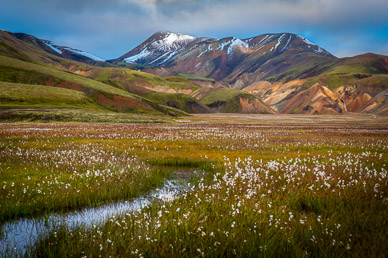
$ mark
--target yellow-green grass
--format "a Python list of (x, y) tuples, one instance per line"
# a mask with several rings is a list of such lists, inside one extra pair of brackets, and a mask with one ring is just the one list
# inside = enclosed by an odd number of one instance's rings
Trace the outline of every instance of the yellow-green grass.
[[(327, 124), (331, 117), (304, 118), (297, 116), (295, 121), (287, 123), (293, 116), (259, 116), (253, 125), (248, 117), (232, 124), (230, 115), (225, 115), (225, 123), (200, 115), (202, 123), (166, 125), (3, 125), (1, 129), (2, 157), (15, 161), (2, 165), (2, 171), (9, 177), (6, 188), (13, 182), (26, 184), (26, 173), (33, 175), (37, 181), (54, 182), (47, 169), (58, 164), (57, 170), (71, 174), (74, 166), (79, 174), (88, 169), (93, 173), (98, 168), (87, 164), (93, 155), (97, 157), (104, 151), (103, 157), (117, 157), (117, 169), (130, 157), (136, 156), (137, 162), (144, 162), (144, 166), (173, 166), (194, 167), (206, 171), (204, 181), (199, 183), (188, 193), (170, 203), (157, 203), (135, 214), (116, 218), (95, 229), (83, 228), (69, 232), (63, 227), (39, 243), (35, 248), (34, 256), (173, 256), (350, 256), (386, 256), (387, 228), (386, 220), (388, 187), (386, 177), (388, 162), (388, 137), (385, 131), (386, 119), (367, 120), (363, 117), (344, 117), (349, 123), (333, 118), (333, 123)], [(39, 172), (23, 167), (33, 167), (37, 162), (43, 169), (41, 178)], [(69, 150), (74, 150), (77, 158), (78, 153), (88, 153), (80, 158), (72, 159)], [(13, 191), (15, 203), (25, 197)], [(26, 152), (30, 153), (27, 159), (19, 161)], [(104, 169), (110, 165), (103, 158), (102, 162)], [(76, 189), (81, 186), (72, 181)], [(91, 154), (89, 148), (97, 150)], [(18, 172), (11, 175), (10, 170)], [(86, 194), (88, 189), (80, 197)]]
[(211, 78), (208, 78), (197, 76), (194, 74), (182, 73), (178, 73), (178, 76), (189, 80), (206, 81), (215, 82), (215, 80)]
[(93, 111), (93, 110), (57, 107), (38, 107), (8, 106), (0, 107), (0, 122), (35, 123), (113, 123), (170, 123), (173, 121), (171, 116), (159, 114), (131, 113), (122, 113), (107, 111)]
[(211, 91), (206, 95), (202, 98), (199, 100), (203, 103), (209, 106), (214, 105), (218, 104), (217, 103), (226, 105), (225, 106), (222, 112), (229, 113), (234, 113), (241, 112), (240, 98), (246, 98), (251, 100), (256, 99), (258, 98), (255, 96), (244, 91), (230, 88), (220, 88)]
[[(384, 244), (388, 236), (383, 229), (387, 206), (384, 201), (387, 191), (383, 176), (386, 164), (387, 150), (384, 146), (387, 140), (386, 135), (378, 131), (346, 131), (338, 135), (337, 129), (316, 131), (313, 127), (307, 130), (292, 130), (276, 127), (264, 129), (240, 126), (184, 126), (175, 129), (170, 127), (148, 128), (147, 134), (160, 136), (146, 141), (135, 141), (132, 148), (152, 162), (156, 160), (177, 160), (204, 160), (216, 164), (214, 173), (220, 173), (215, 180), (209, 180), (182, 198), (170, 204), (156, 205), (137, 214), (118, 218), (97, 229), (84, 229), (71, 233), (63, 229), (40, 244), (36, 255), (76, 255), (83, 254), (93, 256), (127, 256), (131, 255), (188, 256), (206, 255), (211, 256), (255, 256), (259, 255), (270, 256), (341, 255), (384, 255)], [(356, 168), (362, 179), (357, 183), (352, 177)], [(377, 196), (374, 188), (377, 182), (381, 185)], [(368, 167), (369, 176), (359, 171)], [(370, 174), (375, 168), (378, 173), (377, 177)], [(166, 140), (160, 140), (162, 134)], [(224, 156), (231, 159), (225, 161)], [(167, 140), (172, 137), (176, 140)]]
[(120, 68), (104, 68), (102, 69), (94, 69), (89, 72), (88, 77), (92, 78), (96, 80), (122, 89), (131, 90), (131, 84), (138, 83), (140, 82), (149, 84), (151, 86), (164, 86), (168, 88), (178, 89), (189, 89), (193, 91), (199, 88), (199, 86), (188, 80), (184, 78), (175, 76), (171, 77), (167, 77), (163, 78), (158, 76), (143, 72)]
[(89, 79), (82, 76), (61, 70), (56, 68), (43, 65), (39, 65), (14, 59), (2, 56), (0, 56), (0, 70), (1, 74), (0, 79), (2, 81), (8, 81), (18, 83), (34, 84), (39, 84), (37, 80), (34, 76), (52, 76), (55, 81), (55, 79), (72, 83), (79, 85), (91, 90), (95, 90), (99, 92), (126, 97), (135, 98), (135, 95), (129, 93), (94, 80)]
[(375, 75), (362, 73), (337, 73), (331, 72), (315, 77), (309, 78), (303, 87), (307, 89), (316, 83), (323, 85), (333, 90), (339, 87), (353, 84), (354, 85), (374, 85), (378, 86), (383, 87), (385, 86), (388, 79), (388, 75), (386, 74)]
[(151, 92), (144, 96), (149, 99), (152, 100), (157, 103), (164, 105), (166, 105), (171, 106), (184, 111), (188, 113), (193, 113), (193, 111), (197, 110), (197, 113), (206, 113), (209, 111), (207, 107), (199, 101), (193, 97), (189, 95), (185, 94), (175, 93)]
[[(134, 107), (131, 110), (127, 108), (126, 111), (135, 112), (146, 112), (163, 113), (175, 116), (180, 115), (184, 115), (184, 113), (178, 110), (161, 106), (156, 103), (142, 97), (94, 80), (56, 68), (44, 65), (40, 65), (10, 58), (4, 56), (0, 56), (0, 81), (28, 84), (47, 84), (55, 86), (68, 88), (84, 92), (91, 99), (96, 102), (98, 101), (98, 97), (102, 94), (103, 98), (112, 99), (116, 97), (123, 97), (135, 101)], [(107, 104), (103, 107), (113, 110), (118, 111), (114, 101), (108, 101), (113, 104)]]
[(48, 86), (27, 84), (23, 84), (4, 82), (0, 82), (0, 106), (9, 106), (16, 107), (14, 106), (45, 107), (73, 107), (83, 109), (100, 110), (103, 108), (97, 104), (87, 97), (85, 93), (78, 91), (62, 88)]
[[(168, 175), (169, 171), (151, 166), (143, 162), (130, 149), (118, 149), (108, 140), (93, 141), (85, 142), (83, 137), (67, 138), (63, 132), (78, 133), (83, 135), (84, 125), (72, 125), (59, 127), (55, 126), (48, 127), (39, 125), (32, 126), (33, 130), (49, 133), (35, 134), (29, 130), (30, 126), (6, 126), (20, 129), (27, 134), (2, 135), (0, 147), (0, 181), (2, 185), (0, 192), (0, 220), (5, 221), (21, 217), (28, 217), (83, 207), (90, 206), (117, 200), (129, 199), (137, 196), (161, 184)], [(87, 137), (99, 139), (95, 133), (103, 133), (92, 129), (87, 133)], [(105, 127), (111, 129), (110, 134), (114, 133), (114, 129), (110, 126)], [(62, 137), (57, 137), (58, 132)]]

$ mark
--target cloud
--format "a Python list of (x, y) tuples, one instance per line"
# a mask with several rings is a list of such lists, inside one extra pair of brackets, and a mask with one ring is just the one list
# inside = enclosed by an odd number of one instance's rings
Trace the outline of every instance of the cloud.
[(388, 1), (384, 0), (274, 0), (270, 1), (258, 0), (112, 0), (33, 0), (7, 0), (0, 11), (0, 28), (16, 31), (21, 31), (54, 40), (61, 44), (70, 43), (74, 46), (100, 55), (105, 58), (113, 58), (125, 53), (155, 32), (161, 30), (175, 31), (200, 36), (222, 37), (235, 36), (243, 38), (269, 32), (291, 32), (300, 34), (340, 56), (345, 52), (355, 54), (359, 51), (386, 53), (387, 37), (382, 34), (388, 26), (388, 17), (385, 12), (388, 8)]

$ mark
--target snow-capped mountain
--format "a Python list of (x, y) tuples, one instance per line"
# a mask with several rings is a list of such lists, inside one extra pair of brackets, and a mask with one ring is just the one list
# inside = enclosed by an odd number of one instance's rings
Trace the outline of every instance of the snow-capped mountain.
[(157, 32), (141, 44), (126, 54), (112, 61), (140, 64), (148, 66), (145, 71), (162, 75), (172, 74), (177, 72), (190, 73), (198, 76), (212, 78), (218, 81), (226, 79), (229, 82), (234, 82), (243, 74), (260, 74), (263, 78), (267, 78), (273, 75), (286, 70), (291, 66), (298, 64), (306, 58), (320, 60), (333, 59), (335, 57), (319, 46), (312, 43), (299, 35), (287, 33), (273, 34), (266, 34), (246, 39), (241, 39), (234, 37), (220, 39), (208, 38), (197, 38), (187, 35), (169, 32)]
[(129, 52), (122, 56), (116, 59), (127, 63), (135, 63), (149, 65), (159, 66), (165, 64), (167, 64), (169, 60), (173, 60), (177, 58), (180, 54), (188, 49), (196, 48), (202, 45), (215, 40), (210, 38), (196, 38), (192, 36), (178, 33), (166, 32), (157, 32), (141, 44)]
[(15, 33), (7, 32), (17, 38), (40, 48), (45, 51), (55, 55), (73, 60), (87, 63), (95, 61), (105, 61), (105, 60), (94, 55), (88, 52), (80, 50), (65, 46), (61, 46), (56, 44), (51, 41), (37, 38), (31, 35), (23, 33)]

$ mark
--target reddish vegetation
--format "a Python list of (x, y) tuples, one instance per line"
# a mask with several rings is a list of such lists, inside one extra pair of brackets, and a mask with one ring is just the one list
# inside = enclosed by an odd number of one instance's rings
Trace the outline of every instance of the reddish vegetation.
[(40, 84), (44, 85), (57, 87), (69, 89), (79, 91), (83, 91), (83, 87), (81, 85), (73, 83), (69, 81), (62, 81), (59, 83), (55, 82), (55, 81), (51, 76), (49, 79), (43, 82), (40, 82)]

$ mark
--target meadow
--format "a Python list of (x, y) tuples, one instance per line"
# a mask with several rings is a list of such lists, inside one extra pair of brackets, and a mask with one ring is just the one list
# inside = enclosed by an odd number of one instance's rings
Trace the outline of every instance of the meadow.
[[(170, 256), (175, 257), (266, 256), (357, 256), (386, 257), (388, 253), (388, 178), (388, 117), (360, 115), (334, 116), (214, 114), (179, 117), (174, 122), (155, 124), (0, 124), (0, 225), (21, 218), (46, 216), (53, 212), (65, 212), (139, 197), (162, 185), (175, 173), (187, 173), (197, 171), (197, 176), (186, 181), (188, 190), (182, 192), (173, 201), (153, 201), (149, 206), (111, 218), (103, 224), (90, 227), (82, 225), (74, 229), (59, 226), (30, 247), (27, 255), (43, 257), (132, 257)], [(17, 255), (19, 250), (10, 250), (6, 255)]]

